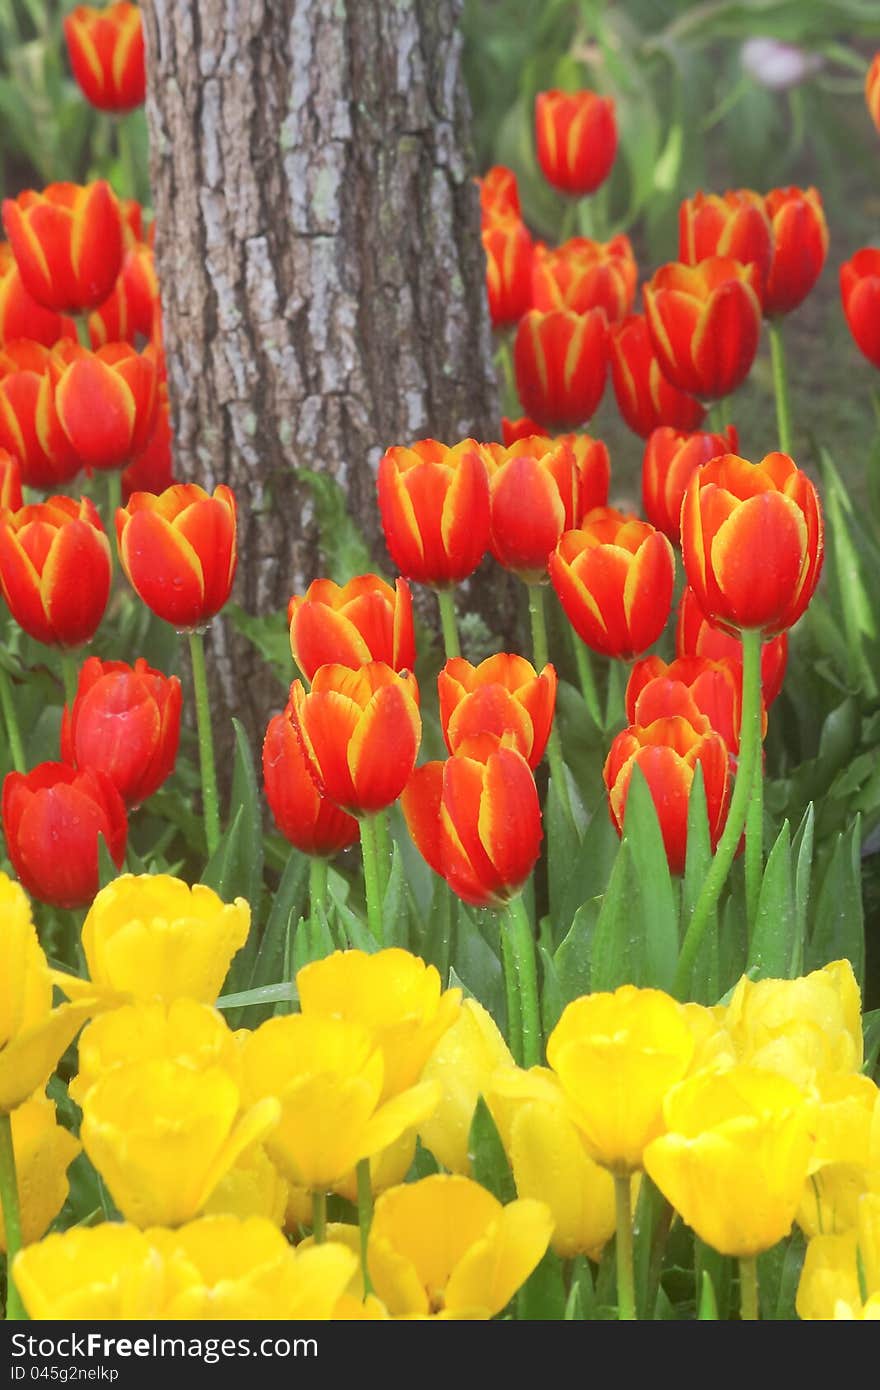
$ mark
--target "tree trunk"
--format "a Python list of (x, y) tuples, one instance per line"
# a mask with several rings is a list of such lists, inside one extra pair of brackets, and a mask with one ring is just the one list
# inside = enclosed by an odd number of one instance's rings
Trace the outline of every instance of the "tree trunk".
[[(159, 269), (175, 441), (175, 474), (210, 488), (222, 480), (233, 486), (239, 502), (240, 562), (235, 598), (252, 614), (279, 610), (320, 571), (313, 498), (300, 468), (327, 472), (344, 488), (350, 509), (380, 559), (382, 555), (374, 471), (385, 447), (431, 435), (451, 441), (470, 435), (494, 438), (498, 416), (476, 192), (469, 163), (468, 114), (457, 22), (462, 0), (203, 0), (147, 0), (143, 7), (148, 54), (148, 113)], [(219, 620), (211, 633), (222, 702), (257, 738), (279, 700), (279, 688), (254, 650)]]

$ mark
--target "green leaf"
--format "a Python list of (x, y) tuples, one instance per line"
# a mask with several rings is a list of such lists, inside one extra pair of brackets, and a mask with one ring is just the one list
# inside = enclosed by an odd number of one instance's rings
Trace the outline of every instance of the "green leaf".
[(621, 984), (632, 980), (631, 959), (632, 899), (634, 892), (633, 874), (629, 841), (625, 838), (621, 843), (608, 887), (601, 907), (593, 936), (590, 966), (591, 990), (596, 991), (612, 991)]
[(374, 567), (369, 547), (351, 515), (345, 490), (330, 475), (299, 467), (295, 475), (307, 484), (313, 496), (321, 550), (327, 572), (332, 573), (338, 584), (345, 584), (353, 577), (373, 571)]
[(220, 996), (215, 1005), (218, 1009), (223, 1010), (271, 1004), (281, 1001), (298, 1000), (298, 995), (294, 981), (291, 980)]
[(864, 1039), (864, 1059), (863, 1070), (866, 1075), (873, 1077), (880, 1054), (880, 1009), (876, 1009), (863, 1014), (862, 1022)]
[(591, 992), (591, 965), (595, 932), (603, 899), (597, 898), (583, 904), (576, 914), (568, 933), (557, 949), (553, 959), (554, 971), (563, 1007), (574, 999)]
[(593, 1318), (596, 1312), (596, 1295), (592, 1267), (585, 1256), (577, 1256), (572, 1263), (569, 1300), (566, 1306), (565, 1320), (582, 1320)]
[(643, 944), (644, 959), (635, 958), (634, 965), (641, 983), (669, 991), (674, 985), (679, 948), (678, 911), (661, 830), (650, 789), (640, 769), (637, 765), (633, 770), (626, 801), (624, 836), (630, 847), (634, 886), (637, 890), (641, 929), (638, 940)]
[(234, 815), (241, 809), (243, 816), (241, 845), (244, 861), (240, 866), (240, 881), (242, 885), (236, 892), (245, 897), (255, 912), (259, 904), (262, 886), (263, 863), (262, 814), (261, 797), (252, 755), (244, 728), (235, 717), (232, 721), (235, 738), (235, 752), (229, 814)]
[(810, 801), (792, 843), (792, 858), (796, 866), (794, 882), (795, 916), (795, 952), (790, 963), (788, 974), (793, 979), (803, 973), (808, 925), (808, 912), (811, 884), (815, 820), (815, 809)]
[(250, 641), (278, 677), (281, 688), (286, 692), (291, 684), (293, 669), (290, 641), (290, 634), (285, 612), (276, 612), (258, 617), (248, 613), (235, 603), (229, 603), (224, 610), (224, 616), (230, 620), (234, 628)]
[[(272, 906), (251, 966), (248, 987), (255, 988), (283, 979), (287, 943), (306, 907), (309, 871), (309, 858), (294, 849), (290, 855), (279, 885), (272, 899)], [(247, 1019), (250, 1026), (255, 1027), (272, 1013), (268, 1007), (259, 1014), (250, 1014)]]
[(409, 932), (410, 906), (409, 895), (402, 855), (398, 844), (394, 841), (392, 849), (392, 863), (387, 886), (383, 900), (382, 915), (386, 947), (396, 946), (405, 949), (410, 949)]
[(591, 817), (575, 856), (567, 873), (564, 865), (558, 865), (564, 887), (558, 911), (553, 908), (554, 898), (559, 897), (559, 891), (552, 880), (550, 888), (555, 940), (560, 940), (572, 925), (576, 915), (584, 903), (602, 894), (607, 888), (619, 848), (620, 838), (603, 804)]
[(315, 960), (324, 959), (333, 952), (335, 945), (331, 934), (327, 916), (319, 906), (308, 918), (300, 918), (291, 938), (290, 952), (292, 959), (286, 967), (293, 978), (306, 965)]
[[(686, 925), (689, 921), (712, 862), (712, 849), (702, 764), (697, 762), (689, 794), (686, 863), (682, 887), (682, 900), (681, 913), (682, 923)], [(720, 972), (717, 910), (714, 909), (694, 963), (688, 997), (699, 1003), (710, 1004), (718, 998)]]
[(758, 1257), (759, 1288), (761, 1295), (761, 1315), (763, 1320), (778, 1320), (793, 1321), (797, 1320), (795, 1301), (806, 1249), (806, 1242), (801, 1231), (795, 1225), (789, 1237)]
[(699, 1320), (718, 1320), (718, 1309), (711, 1275), (708, 1270), (703, 1270), (697, 1318)]
[(871, 602), (870, 593), (880, 591), (880, 567), (874, 569), (871, 576), (873, 583), (869, 588), (865, 571), (870, 555), (864, 534), (860, 535), (858, 548), (855, 541), (856, 526), (851, 499), (828, 451), (822, 447), (820, 451), (820, 464), (823, 480), (823, 500), (829, 528), (829, 553), (846, 640), (851, 682), (862, 686), (871, 698), (877, 695), (878, 687), (869, 653), (876, 645), (878, 633), (875, 605)]
[(850, 960), (859, 985), (863, 988), (865, 953), (863, 907), (861, 889), (861, 818), (857, 816), (849, 830), (838, 835), (812, 915), (812, 927), (806, 958), (806, 970), (814, 970), (836, 959), (846, 958)]
[(224, 902), (232, 902), (236, 894), (234, 886), (238, 879), (242, 854), (240, 842), (244, 835), (243, 818), (245, 812), (240, 806), (221, 838), (202, 875), (201, 882), (214, 890)]
[(518, 1320), (537, 1320), (558, 1321), (564, 1319), (566, 1304), (566, 1293), (562, 1260), (549, 1248), (535, 1269), (516, 1294), (516, 1315)]
[[(458, 923), (455, 941), (454, 967), (457, 975), (466, 985), (471, 994), (490, 1012), (497, 1021), (506, 1020), (506, 1010), (502, 969), (499, 955), (500, 945), (490, 945), (481, 930), (475, 911), (458, 901), (457, 905)], [(488, 919), (491, 915), (493, 942), (499, 943), (497, 917), (482, 911), (481, 916)]]
[(500, 1136), (485, 1100), (481, 1095), (477, 1102), (469, 1134), (469, 1154), (473, 1179), (490, 1192), (504, 1205), (516, 1198), (516, 1190), (514, 1180)]
[(761, 885), (755, 922), (747, 960), (747, 967), (755, 979), (768, 978), (785, 978), (791, 961), (798, 954), (795, 940), (796, 918), (791, 862), (790, 827), (786, 819), (767, 859)]
[(557, 1023), (568, 1000), (563, 997), (554, 959), (544, 944), (539, 944), (538, 949), (542, 970), (541, 1003), (541, 1017), (543, 1034), (545, 1038), (550, 1034)]

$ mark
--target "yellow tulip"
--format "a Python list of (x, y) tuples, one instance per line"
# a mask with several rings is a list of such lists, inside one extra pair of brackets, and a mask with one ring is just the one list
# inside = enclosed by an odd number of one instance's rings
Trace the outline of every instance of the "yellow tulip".
[[(391, 1144), (369, 1158), (371, 1189), (374, 1196), (390, 1187), (403, 1182), (411, 1166), (415, 1154), (417, 1134), (414, 1126), (405, 1131)], [(332, 1191), (354, 1203), (357, 1203), (357, 1170), (353, 1169), (333, 1185)]]
[(95, 1227), (76, 1226), (63, 1233), (53, 1234), (21, 1251), (13, 1264), (13, 1277), (31, 1320), (102, 1320), (154, 1319), (160, 1316), (166, 1295), (166, 1277), (163, 1259), (140, 1231), (128, 1225), (106, 1223)]
[(568, 1114), (562, 1089), (552, 1072), (536, 1068), (526, 1072), (511, 1068), (498, 1072), (490, 1088), (488, 1101), (503, 1138), (519, 1197), (539, 1199), (547, 1204), (555, 1221), (551, 1247), (562, 1259), (584, 1254), (597, 1261), (605, 1244), (615, 1232), (616, 1217), (614, 1180), (608, 1170), (595, 1163), (585, 1148), (584, 1140)]
[(216, 1187), (248, 1147), (266, 1137), (280, 1116), (277, 1102), (266, 1098), (242, 1113), (239, 1087), (231, 1076), (217, 1066), (197, 1072), (182, 1063), (162, 1058), (125, 1065), (110, 1070), (88, 1090), (83, 1100), (82, 1143), (124, 1217), (140, 1227), (159, 1225), (176, 1226), (193, 1219), (202, 1209)]
[(477, 1183), (457, 1175), (436, 1175), (391, 1189), (376, 1201), (369, 1240), (368, 1265), (375, 1292), (392, 1316), (489, 1319), (502, 1310), (542, 1258), (549, 1243), (553, 1222), (546, 1204), (521, 1198), (505, 1206)]
[(598, 993), (580, 998), (567, 1006), (547, 1043), (547, 1058), (564, 1091), (571, 1118), (583, 1135), (588, 1150), (597, 1162), (622, 1176), (641, 1168), (644, 1147), (663, 1130), (662, 1105), (667, 1092), (686, 1074), (695, 1051), (695, 1037), (684, 1007), (662, 991), (625, 985), (610, 993)]
[(814, 1107), (799, 1088), (785, 1078), (756, 1068), (737, 1066), (725, 1071), (711, 1071), (689, 1078), (669, 1093), (663, 1108), (667, 1132), (645, 1148), (644, 1162), (647, 1173), (688, 1225), (706, 1242), (721, 1253), (746, 1259), (768, 1249), (789, 1232), (801, 1198), (811, 1156)]
[(162, 1058), (180, 1062), (196, 1072), (219, 1065), (237, 1080), (240, 1073), (240, 1048), (223, 1015), (208, 1005), (189, 999), (177, 999), (170, 1002), (160, 1000), (142, 1001), (109, 1010), (85, 1028), (78, 1044), (79, 1072), (69, 1085), (70, 1096), (80, 1104), (91, 1085), (116, 1066)]
[(241, 1154), (231, 1169), (222, 1177), (203, 1207), (204, 1215), (230, 1215), (240, 1218), (260, 1217), (269, 1221), (277, 1228), (284, 1226), (288, 1207), (289, 1185), (269, 1158), (264, 1143), (252, 1145)]
[(150, 1230), (145, 1235), (162, 1256), (177, 1288), (164, 1307), (165, 1318), (186, 1320), (269, 1319), (330, 1319), (357, 1265), (357, 1257), (343, 1245), (332, 1243), (301, 1252), (293, 1249), (275, 1226), (263, 1219), (240, 1220), (231, 1216), (212, 1216), (195, 1221), (176, 1231)]
[(423, 1071), (423, 1079), (437, 1081), (441, 1089), (439, 1104), (420, 1128), (421, 1141), (446, 1169), (466, 1176), (470, 1175), (469, 1135), (478, 1099), (487, 1093), (493, 1075), (499, 1068), (514, 1069), (513, 1058), (502, 1035), (488, 1012), (475, 999), (465, 999), (462, 1004), (456, 1020), (436, 1045)]
[(268, 1154), (292, 1183), (316, 1192), (330, 1191), (361, 1160), (382, 1151), (423, 1121), (437, 1103), (439, 1088), (435, 1083), (422, 1083), (384, 1102), (384, 1055), (370, 1033), (360, 1025), (335, 1018), (300, 1014), (275, 1017), (242, 1038), (243, 1092), (248, 1104), (271, 1096), (281, 1103), (281, 1122), (266, 1140)]
[(859, 989), (850, 962), (843, 959), (795, 980), (763, 980), (754, 982), (743, 976), (733, 993), (725, 1014), (725, 1026), (733, 1044), (738, 1061), (780, 1073), (802, 1086), (808, 1086), (819, 1072), (858, 1072), (863, 1061), (863, 1040)]
[(28, 900), (19, 884), (0, 871), (0, 1069), (0, 1113), (9, 1113), (25, 1102), (35, 1092), (43, 1089), (58, 1061), (85, 1021), (98, 1008), (93, 992), (79, 1002), (52, 1008), (52, 976), (32, 922)]
[(809, 1241), (797, 1293), (796, 1306), (798, 1314), (803, 1320), (822, 1320), (853, 1319), (876, 1320), (880, 1315), (880, 1193), (861, 1196), (858, 1203), (857, 1224), (851, 1229), (838, 1235), (818, 1235)]
[[(69, 1191), (67, 1168), (81, 1150), (79, 1142), (65, 1129), (57, 1123), (55, 1104), (44, 1095), (37, 1094), (15, 1109), (11, 1116), (12, 1138), (18, 1189), (23, 1243), (30, 1244), (40, 1239), (63, 1206)], [(6, 1235), (2, 1207), (0, 1203), (0, 1251), (6, 1251)]]
[(324, 959), (310, 963), (298, 972), (296, 980), (302, 1014), (338, 1018), (363, 1025), (373, 1036), (384, 1054), (383, 1101), (416, 1084), (434, 1047), (457, 1017), (461, 999), (460, 989), (443, 990), (438, 970), (404, 949), (392, 948), (369, 954), (359, 950), (338, 951)]
[[(82, 931), (82, 941), (92, 983), (103, 988), (138, 998), (161, 998), (168, 1001), (184, 997), (211, 1004), (217, 997), (233, 957), (247, 939), (251, 912), (244, 898), (226, 905), (212, 889), (200, 884), (191, 887), (181, 880), (165, 874), (124, 875), (115, 879), (97, 894), (87, 915)], [(56, 977), (56, 982), (68, 991), (78, 988), (66, 978)]]

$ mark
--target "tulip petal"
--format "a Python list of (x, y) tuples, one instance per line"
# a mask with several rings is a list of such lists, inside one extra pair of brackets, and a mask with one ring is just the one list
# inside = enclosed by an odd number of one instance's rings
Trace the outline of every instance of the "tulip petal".
[(0, 1113), (7, 1113), (15, 1109), (36, 1091), (44, 1088), (59, 1059), (86, 1021), (99, 1008), (93, 988), (90, 997), (82, 1002), (64, 1004), (53, 1010), (42, 1020), (13, 1037), (0, 1051)]
[(399, 797), (413, 771), (421, 737), (421, 722), (417, 706), (409, 693), (399, 683), (378, 688), (361, 714), (348, 744), (347, 761), (355, 796), (354, 806), (368, 813), (384, 809)]
[[(793, 501), (779, 493), (763, 493), (742, 503), (714, 535), (711, 548), (711, 564), (725, 602), (725, 610), (743, 628), (770, 626), (782, 615), (799, 583), (807, 541), (807, 529), (803, 514)], [(760, 572), (755, 572), (755, 556), (761, 556)]]
[(544, 1202), (523, 1198), (506, 1205), (485, 1236), (470, 1247), (449, 1278), (445, 1300), (447, 1309), (484, 1307), (490, 1317), (500, 1312), (540, 1261), (547, 1249), (553, 1229), (553, 1220), (550, 1210)]
[(156, 511), (145, 509), (135, 511), (124, 524), (121, 535), (120, 558), (130, 582), (141, 599), (158, 616), (180, 629), (194, 627), (203, 621), (205, 590), (200, 560), (189, 541)]

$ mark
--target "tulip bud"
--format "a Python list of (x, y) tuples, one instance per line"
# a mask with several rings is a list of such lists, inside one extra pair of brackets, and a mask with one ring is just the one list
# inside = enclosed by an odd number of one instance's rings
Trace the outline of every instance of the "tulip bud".
[(100, 10), (86, 5), (77, 6), (64, 20), (64, 31), (72, 70), (79, 87), (91, 105), (102, 111), (125, 112), (140, 106), (144, 101), (146, 84), (142, 16), (137, 4), (119, 2)]
[(726, 396), (742, 383), (752, 366), (759, 340), (762, 313), (758, 272), (753, 264), (748, 265), (723, 257), (711, 257), (692, 267), (674, 263), (661, 267), (644, 289), (647, 325), (661, 369), (672, 384), (705, 400)]
[(289, 842), (304, 853), (329, 857), (357, 841), (360, 833), (358, 821), (319, 793), (292, 722), (292, 705), (283, 712), (273, 717), (268, 726), (263, 746), (262, 761), (265, 793), (277, 827)]
[(865, 357), (876, 367), (880, 368), (880, 249), (869, 247), (860, 250), (840, 267), (840, 286), (844, 311), (850, 331), (856, 344)]
[(470, 576), (480, 563), (488, 546), (489, 524), (489, 488), (487, 467), (481, 446), (469, 439), (450, 447), (427, 438), (407, 447), (389, 448), (380, 463), (378, 473), (378, 496), (384, 536), (394, 562), (405, 577), (438, 588), (447, 588)]
[(88, 469), (111, 469), (127, 462), (146, 447), (154, 424), (157, 399), (157, 375), (155, 362), (150, 350), (139, 355), (129, 344), (113, 343), (91, 354), (83, 350), (62, 371), (55, 392), (56, 406), (62, 427), (79, 460)]
[(575, 523), (579, 508), (579, 475), (569, 437), (552, 440), (542, 435), (518, 442), (506, 450), (497, 445), (487, 446), (490, 459), (491, 551), (499, 563), (517, 573), (527, 583), (542, 581), (546, 575), (548, 559), (564, 530)]
[(501, 328), (517, 322), (531, 305), (533, 248), (531, 237), (525, 225), (518, 217), (508, 216), (493, 218), (482, 232), (482, 240), (487, 260), (487, 288), (491, 320), (494, 328)]
[(638, 435), (646, 437), (658, 426), (665, 425), (683, 431), (697, 430), (706, 412), (697, 399), (673, 386), (664, 376), (650, 339), (644, 315), (631, 315), (611, 331), (609, 345), (612, 380), (619, 411), (625, 423)]
[(99, 180), (84, 187), (69, 183), (53, 183), (40, 192), (29, 190), (3, 202), (3, 221), (26, 289), (40, 305), (61, 312), (81, 312), (94, 307), (107, 298), (119, 273), (123, 247), (123, 222), (118, 201), (106, 181)]
[(663, 426), (653, 431), (646, 444), (642, 468), (642, 494), (644, 510), (649, 521), (676, 545), (680, 544), (680, 517), (682, 501), (690, 478), (695, 470), (718, 454), (735, 451), (739, 443), (735, 426), (728, 426), (725, 434), (704, 432), (686, 433)]
[(555, 89), (537, 94), (535, 105), (535, 125), (538, 162), (545, 177), (552, 186), (569, 195), (580, 196), (595, 191), (609, 175), (617, 149), (617, 132), (613, 99), (600, 96), (589, 90), (567, 93)]
[(229, 599), (236, 568), (236, 501), (231, 489), (220, 483), (211, 496), (195, 484), (175, 484), (157, 497), (148, 493), (134, 493), (125, 508), (116, 512), (116, 532), (121, 566), (139, 597), (156, 615), (180, 629), (194, 629), (206, 624)]
[(77, 647), (92, 639), (103, 617), (109, 594), (111, 574), (110, 546), (92, 501), (53, 496), (46, 503), (34, 504), (0, 516), (0, 586), (14, 618), (31, 637), (50, 645)]
[(398, 579), (394, 588), (374, 574), (355, 577), (342, 587), (330, 579), (316, 579), (303, 596), (291, 597), (288, 608), (291, 649), (295, 661), (309, 682), (319, 667), (331, 662), (355, 669), (371, 661), (382, 661), (397, 671), (412, 669), (415, 663), (415, 648), (411, 594), (406, 580)]
[(813, 187), (805, 191), (792, 187), (772, 190), (766, 197), (765, 204), (772, 223), (774, 252), (763, 295), (764, 314), (769, 318), (788, 313), (800, 304), (816, 283), (824, 265), (828, 250), (829, 236), (820, 194)]
[(596, 308), (582, 315), (561, 308), (544, 313), (531, 309), (520, 321), (514, 345), (514, 362), (517, 390), (525, 410), (547, 427), (573, 428), (590, 419), (599, 405), (604, 391), (608, 357), (608, 327), (604, 309)]

